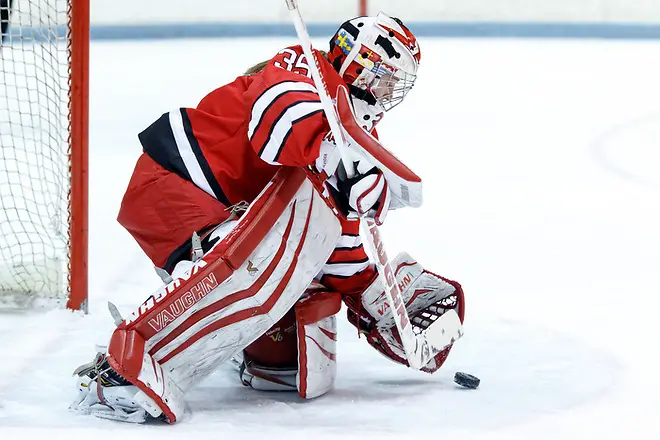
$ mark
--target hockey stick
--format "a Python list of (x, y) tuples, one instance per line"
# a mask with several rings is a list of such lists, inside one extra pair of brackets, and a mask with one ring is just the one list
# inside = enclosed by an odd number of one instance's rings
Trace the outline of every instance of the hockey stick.
[[(447, 311), (426, 329), (416, 334), (410, 321), (403, 299), (381, 239), (378, 227), (374, 220), (363, 216), (361, 223), (365, 229), (366, 240), (374, 258), (378, 274), (385, 288), (385, 293), (409, 364), (412, 368), (421, 369), (438, 353), (450, 345), (463, 335), (462, 326), (457, 313), (453, 310)], [(336, 109), (330, 97), (326, 82), (321, 74), (319, 62), (312, 50), (311, 41), (296, 0), (285, 0), (292, 17), (296, 31), (306, 58), (326, 116), (344, 164), (351, 164), (352, 160)], [(350, 167), (345, 167), (348, 178), (354, 177), (354, 170)]]

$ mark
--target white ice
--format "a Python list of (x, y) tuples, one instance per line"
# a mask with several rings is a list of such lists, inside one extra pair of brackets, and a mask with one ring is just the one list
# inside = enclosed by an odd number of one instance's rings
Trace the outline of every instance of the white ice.
[[(335, 391), (317, 400), (302, 402), (292, 395), (261, 393), (242, 387), (228, 365), (188, 395), (188, 414), (177, 425), (129, 425), (71, 414), (66, 408), (75, 395), (70, 372), (93, 355), (93, 343), (106, 343), (113, 324), (105, 303), (111, 299), (127, 314), (159, 285), (159, 280), (134, 241), (115, 221), (121, 197), (141, 148), (135, 135), (162, 114), (178, 106), (194, 106), (205, 94), (294, 40), (259, 39), (251, 40), (189, 40), (149, 42), (93, 42), (91, 49), (90, 315), (83, 317), (63, 311), (0, 314), (0, 439), (36, 438), (89, 439), (229, 439), (270, 437), (274, 439), (397, 438), (544, 440), (567, 439), (659, 439), (660, 380), (658, 375), (660, 317), (660, 42), (422, 39), (422, 73), (407, 101), (386, 116), (380, 131), (385, 144), (425, 179), (425, 202), (422, 209), (392, 212), (382, 232), (390, 255), (405, 249), (431, 270), (462, 283), (467, 296), (466, 335), (456, 345), (443, 370), (431, 376), (395, 365), (376, 354), (346, 321), (340, 317), (339, 370)], [(455, 370), (481, 376), (481, 387), (474, 391), (460, 389), (451, 382)]]

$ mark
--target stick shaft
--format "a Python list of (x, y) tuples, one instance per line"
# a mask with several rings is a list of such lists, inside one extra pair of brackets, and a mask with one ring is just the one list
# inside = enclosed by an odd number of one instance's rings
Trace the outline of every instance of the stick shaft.
[[(386, 295), (395, 323), (400, 335), (406, 356), (411, 367), (418, 369), (422, 368), (426, 362), (422, 363), (422, 351), (418, 346), (418, 339), (414, 333), (403, 301), (402, 296), (382, 243), (377, 225), (373, 220), (363, 218), (361, 221), (371, 253), (375, 256), (377, 272), (385, 289)], [(291, 13), (294, 25), (309, 65), (313, 80), (317, 88), (323, 109), (333, 134), (348, 176), (353, 177), (353, 167), (347, 165), (352, 163), (345, 138), (336, 109), (331, 99), (327, 84), (321, 73), (319, 63), (312, 50), (311, 41), (296, 0), (285, 0)]]
[(353, 162), (349, 153), (346, 139), (340, 125), (339, 119), (334, 105), (331, 99), (327, 84), (321, 73), (319, 62), (312, 49), (311, 40), (308, 33), (296, 0), (286, 0), (287, 5), (291, 13), (295, 28), (304, 53), (309, 65), (312, 78), (318, 90), (322, 106), (332, 132), (341, 157), (346, 169), (347, 176), (350, 178), (354, 176), (354, 171), (352, 166), (348, 166)]

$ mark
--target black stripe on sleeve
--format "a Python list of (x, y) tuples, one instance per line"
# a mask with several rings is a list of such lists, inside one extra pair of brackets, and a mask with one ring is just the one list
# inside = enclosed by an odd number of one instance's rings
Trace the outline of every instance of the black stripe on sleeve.
[[(252, 133), (252, 137), (250, 137), (250, 141), (257, 132), (265, 115), (275, 101), (285, 93), (289, 90), (287, 90), (281, 94), (277, 95), (269, 104), (261, 114), (259, 117), (259, 120)], [(293, 83), (293, 81), (286, 80), (288, 81), (283, 81), (272, 85), (262, 92), (254, 101), (250, 109), (250, 121), (252, 116), (252, 112), (254, 111), (254, 107), (259, 100), (268, 92), (273, 88), (282, 84)]]
[[(260, 146), (258, 155), (261, 156), (265, 148), (268, 144), (271, 138), (273, 132), (278, 123), (281, 119), (287, 112), (291, 108), (299, 104), (313, 102), (320, 103), (320, 100), (317, 95), (317, 99), (307, 100), (302, 100), (296, 101), (284, 108), (274, 121), (269, 130), (268, 135), (262, 145)], [(282, 146), (284, 143), (283, 141), (278, 150), (278, 154), (276, 155), (278, 158), (281, 151)], [(304, 116), (295, 121), (292, 121), (292, 124), (304, 118), (307, 115), (302, 115)], [(310, 113), (310, 114), (315, 114), (323, 110), (317, 110)], [(288, 137), (288, 132), (286, 137), (284, 138)]]
[(227, 207), (231, 206), (231, 205), (215, 176), (208, 162), (204, 156), (198, 141), (194, 135), (191, 122), (184, 107), (180, 109), (185, 133), (201, 169), (209, 184), (217, 199)]
[(272, 85), (266, 89), (256, 98), (252, 104), (250, 111), (250, 114), (254, 109), (254, 107), (256, 104), (262, 97), (265, 94), (273, 88), (282, 84), (289, 83), (294, 83), (294, 81), (288, 80), (284, 81), (282, 81), (278, 83)]
[[(320, 103), (320, 99), (317, 93), (311, 91), (303, 90), (286, 90), (281, 93), (275, 96), (273, 99), (264, 110), (261, 114), (258, 122), (252, 134), (253, 138), (258, 131), (264, 118), (267, 113), (276, 102), (278, 100), (282, 97), (288, 93), (302, 93), (309, 94), (316, 97)], [(303, 102), (302, 100), (297, 102)]]
[(142, 145), (145, 152), (157, 163), (167, 170), (176, 174), (188, 181), (192, 181), (191, 177), (180, 155), (172, 129), (169, 120), (169, 113), (165, 113), (157, 120), (138, 135), (139, 140)]
[[(252, 132), (252, 137), (250, 137), (250, 141), (258, 131), (265, 116), (273, 105), (279, 99), (284, 95), (290, 92), (310, 93), (316, 96), (319, 94), (310, 90), (288, 90), (288, 89), (277, 95), (276, 94), (266, 107), (259, 117), (259, 121)], [(250, 120), (252, 117), (252, 112), (256, 104), (269, 90), (282, 84), (296, 84), (296, 81), (282, 81), (269, 87), (260, 94), (254, 101), (250, 110)]]
[(296, 120), (292, 121), (292, 125), (290, 129), (284, 137), (276, 155), (272, 161), (277, 162), (289, 137), (292, 132), (294, 127), (293, 127), (296, 123), (320, 113), (324, 111), (321, 109), (317, 110), (302, 116)]

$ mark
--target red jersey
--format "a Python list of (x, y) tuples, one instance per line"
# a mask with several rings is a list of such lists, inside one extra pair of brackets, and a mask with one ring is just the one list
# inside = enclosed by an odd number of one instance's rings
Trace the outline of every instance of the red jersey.
[[(196, 108), (182, 108), (165, 114), (139, 135), (144, 151), (155, 161), (166, 169), (191, 182), (227, 206), (243, 201), (251, 203), (276, 172), (278, 165), (297, 166), (303, 167), (312, 164), (319, 155), (320, 143), (329, 128), (301, 46), (294, 46), (283, 50), (270, 60), (261, 72), (239, 77), (232, 82), (213, 91), (203, 98)], [(341, 78), (325, 58), (318, 54), (322, 73), (333, 98), (339, 84), (344, 84)]]
[[(124, 198), (118, 220), (134, 237), (156, 266), (171, 270), (180, 259), (186, 258), (192, 233), (208, 230), (226, 219), (230, 214), (225, 208), (243, 201), (251, 203), (271, 179), (280, 165), (305, 167), (314, 163), (320, 153), (321, 140), (330, 131), (301, 46), (294, 46), (282, 50), (258, 73), (242, 76), (208, 94), (196, 108), (182, 108), (166, 113), (139, 135), (145, 153), (138, 163)], [(320, 281), (328, 287), (343, 293), (356, 293), (362, 291), (376, 275), (364, 251), (359, 235), (359, 221), (341, 219), (343, 230), (336, 249), (319, 274)], [(325, 58), (319, 55), (321, 70), (332, 98), (343, 80)]]

